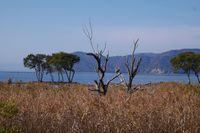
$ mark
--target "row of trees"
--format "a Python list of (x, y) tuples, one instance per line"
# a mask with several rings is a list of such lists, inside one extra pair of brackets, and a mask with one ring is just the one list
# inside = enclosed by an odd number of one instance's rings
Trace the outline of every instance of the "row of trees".
[[(93, 37), (93, 31), (92, 26), (90, 21), (89, 25), (84, 27), (83, 31), (85, 35), (89, 40), (90, 45), (92, 49), (92, 52), (91, 52), (86, 55), (93, 57), (96, 63), (96, 66), (94, 66), (96, 70), (98, 77), (94, 82), (96, 87), (95, 89), (91, 89), (91, 91), (97, 91), (98, 93), (102, 95), (106, 95), (107, 94), (110, 83), (117, 78), (121, 79), (122, 84), (123, 82), (128, 93), (132, 92), (138, 88), (136, 87), (133, 88), (133, 80), (136, 75), (138, 70), (141, 63), (141, 57), (140, 59), (136, 59), (135, 54), (135, 52), (137, 48), (139, 39), (133, 42), (133, 46), (134, 46), (131, 54), (131, 58), (127, 58), (127, 59), (124, 63), (124, 65), (127, 71), (128, 75), (128, 79), (126, 80), (120, 71), (119, 67), (117, 65), (115, 69), (115, 74), (107, 82), (105, 78), (107, 70), (107, 66), (109, 61), (109, 51), (106, 55), (105, 53), (106, 47), (106, 43), (104, 49), (99, 49), (98, 44), (97, 45), (94, 44)], [(39, 82), (43, 82), (43, 77), (45, 73), (50, 75), (52, 82), (54, 82), (54, 78), (52, 73), (57, 72), (58, 76), (58, 81), (60, 82), (64, 82), (63, 73), (65, 73), (68, 81), (70, 84), (73, 80), (73, 76), (74, 78), (75, 71), (73, 68), (74, 64), (80, 61), (80, 59), (78, 56), (62, 52), (58, 53), (57, 53), (50, 55), (52, 56), (41, 54), (31, 54), (24, 58), (24, 66), (35, 70), (36, 76)], [(96, 50), (94, 47), (96, 46)]]
[[(100, 94), (106, 95), (107, 94), (110, 83), (117, 78), (119, 78), (125, 86), (127, 93), (137, 90), (137, 86), (133, 88), (133, 80), (136, 75), (142, 60), (142, 58), (136, 59), (135, 54), (138, 44), (139, 38), (133, 44), (133, 49), (131, 54), (131, 58), (127, 58), (124, 64), (128, 74), (128, 79), (124, 78), (120, 71), (119, 67), (116, 66), (115, 70), (115, 74), (109, 80), (105, 81), (105, 76), (107, 71), (107, 67), (109, 60), (109, 53), (105, 54), (106, 46), (102, 49), (99, 49), (99, 46), (94, 44), (93, 37), (93, 31), (92, 26), (90, 21), (89, 25), (84, 27), (83, 31), (85, 35), (88, 38), (92, 51), (86, 55), (93, 57), (96, 63), (95, 67), (98, 78), (94, 81), (96, 88), (90, 91), (96, 91)], [(59, 53), (55, 53), (51, 55), (37, 54), (36, 55), (32, 54), (28, 55), (24, 60), (24, 66), (35, 70), (36, 76), (39, 82), (43, 82), (43, 77), (45, 73), (50, 75), (52, 82), (54, 82), (53, 72), (58, 74), (58, 82), (64, 82), (63, 72), (66, 74), (67, 82), (72, 83), (74, 77), (75, 71), (73, 68), (74, 64), (80, 61), (80, 57), (67, 53), (61, 52)], [(193, 72), (197, 78), (198, 82), (200, 83), (199, 75), (200, 71), (200, 54), (195, 53), (191, 52), (184, 52), (171, 59), (171, 63), (174, 69), (174, 72), (178, 72), (182, 71), (187, 74), (188, 79), (191, 84), (190, 74)]]
[(72, 82), (74, 77), (75, 71), (73, 68), (74, 64), (80, 61), (80, 58), (77, 56), (72, 54), (61, 52), (57, 53), (55, 53), (51, 55), (39, 54), (33, 55), (35, 54), (30, 54), (23, 60), (24, 62), (24, 66), (28, 68), (33, 69), (35, 70), (36, 76), (38, 81), (41, 82), (43, 81), (44, 74), (49, 74), (51, 78), (52, 82), (56, 81), (54, 79), (53, 73), (57, 73), (58, 75), (58, 82), (64, 82), (63, 72), (64, 73), (65, 73), (67, 78), (67, 82), (71, 83)]
[(200, 83), (199, 75), (200, 71), (200, 54), (191, 52), (184, 52), (177, 55), (177, 56), (171, 59), (171, 63), (173, 67), (175, 72), (178, 72), (183, 71), (187, 75), (189, 82), (189, 84), (191, 84), (191, 80), (190, 75), (192, 73), (194, 73), (199, 83)]

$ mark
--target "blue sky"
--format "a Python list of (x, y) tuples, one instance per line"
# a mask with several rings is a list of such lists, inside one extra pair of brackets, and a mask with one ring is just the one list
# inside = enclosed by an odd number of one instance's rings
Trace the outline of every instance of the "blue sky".
[[(107, 47), (111, 55), (124, 55), (129, 54), (132, 47), (132, 41), (139, 38), (140, 40), (138, 52), (153, 52), (157, 53), (173, 49), (190, 48), (200, 48), (200, 0), (0, 0), (0, 70), (20, 70), (23, 68), (22, 61), (23, 57), (30, 53), (43, 53), (50, 54), (56, 52), (63, 51), (68, 52), (83, 51), (87, 52), (91, 50), (87, 39), (82, 32), (82, 25), (88, 23), (88, 19), (91, 18), (93, 24), (93, 28), (95, 32), (95, 42), (101, 44), (107, 43)], [(15, 67), (17, 63), (19, 67)]]

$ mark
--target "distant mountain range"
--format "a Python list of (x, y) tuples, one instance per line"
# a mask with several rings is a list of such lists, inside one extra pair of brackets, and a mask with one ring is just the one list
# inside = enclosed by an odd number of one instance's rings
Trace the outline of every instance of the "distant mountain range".
[[(200, 53), (200, 49), (183, 49), (179, 50), (173, 50), (161, 53), (140, 53), (136, 54), (136, 58), (140, 58), (141, 56), (142, 60), (141, 65), (139, 71), (140, 74), (169, 74), (173, 73), (172, 67), (170, 63), (170, 59), (174, 57), (178, 54), (182, 52), (191, 51), (191, 52)], [(81, 72), (94, 72), (95, 70), (95, 62), (93, 58), (87, 55), (87, 53), (81, 52), (76, 52), (72, 54), (74, 54), (80, 57), (80, 62), (75, 65), (75, 70)], [(126, 70), (124, 66), (124, 61), (125, 63), (126, 59), (130, 59), (131, 54), (126, 56), (111, 56), (108, 63), (108, 67), (107, 68), (108, 72), (113, 72), (115, 71), (115, 67), (117, 66), (120, 68), (121, 72), (126, 73)]]

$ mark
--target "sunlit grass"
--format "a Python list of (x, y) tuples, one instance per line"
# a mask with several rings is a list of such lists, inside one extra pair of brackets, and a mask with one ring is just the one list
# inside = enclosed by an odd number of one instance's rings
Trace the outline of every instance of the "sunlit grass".
[[(122, 86), (118, 86), (112, 85), (107, 96), (100, 96), (93, 92), (88, 91), (88, 88), (93, 86), (74, 84), (60, 84), (38, 83), (29, 83), (23, 84), (17, 83), (19, 84), (0, 84), (0, 127), (4, 130), (11, 130), (14, 126), (13, 130), (25, 132), (145, 132), (189, 132), (196, 133), (200, 132), (200, 87), (182, 84), (172, 83), (164, 83), (141, 86), (139, 90), (131, 94), (126, 94)], [(10, 117), (5, 117), (5, 110), (9, 109), (10, 107), (11, 111), (8, 111)]]

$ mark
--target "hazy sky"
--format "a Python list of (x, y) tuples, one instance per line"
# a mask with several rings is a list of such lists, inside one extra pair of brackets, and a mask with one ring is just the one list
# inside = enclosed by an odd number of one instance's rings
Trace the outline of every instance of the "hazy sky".
[(82, 32), (82, 25), (88, 23), (88, 19), (91, 18), (93, 24), (93, 28), (95, 32), (95, 42), (103, 45), (106, 41), (108, 45), (107, 47), (111, 55), (125, 55), (130, 53), (130, 49), (132, 46), (132, 41), (140, 37), (138, 52), (155, 52), (157, 53), (173, 49), (190, 48), (200, 48), (200, 0), (0, 0), (0, 70), (9, 70), (12, 68), (12, 64), (22, 64), (23, 57), (30, 53), (44, 53), (48, 54), (61, 51), (69, 52), (80, 51), (91, 51), (90, 46), (87, 39)]

